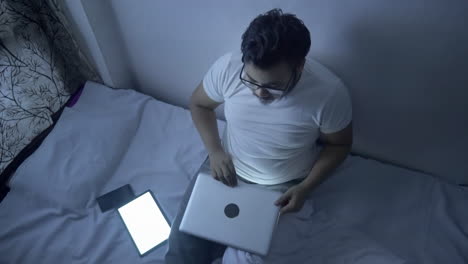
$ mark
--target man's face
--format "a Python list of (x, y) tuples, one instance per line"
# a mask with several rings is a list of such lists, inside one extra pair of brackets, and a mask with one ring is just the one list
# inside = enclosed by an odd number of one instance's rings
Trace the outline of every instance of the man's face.
[[(253, 94), (264, 104), (269, 104), (274, 100), (280, 98), (283, 92), (290, 86), (295, 84), (297, 79), (294, 75), (298, 75), (288, 63), (284, 62), (280, 62), (267, 69), (262, 69), (257, 67), (251, 63), (246, 63), (242, 73), (241, 78), (247, 81), (247, 86), (251, 89)], [(301, 69), (297, 69), (302, 71), (302, 66)]]

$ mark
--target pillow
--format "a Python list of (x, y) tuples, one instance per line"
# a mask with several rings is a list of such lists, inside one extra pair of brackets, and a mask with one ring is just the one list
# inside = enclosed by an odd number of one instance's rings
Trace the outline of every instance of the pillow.
[(33, 139), (53, 123), (52, 117), (67, 101), (70, 94), (86, 81), (86, 76), (91, 77), (90, 70), (86, 65), (81, 65), (78, 48), (74, 46), (71, 37), (59, 16), (58, 11), (50, 6), (47, 1), (1, 1), (0, 6), (0, 174), (10, 164), (20, 151), (24, 149)]

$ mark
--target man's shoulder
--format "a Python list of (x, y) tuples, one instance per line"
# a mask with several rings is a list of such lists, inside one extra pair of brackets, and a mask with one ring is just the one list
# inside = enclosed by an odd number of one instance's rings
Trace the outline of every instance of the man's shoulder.
[(329, 87), (330, 86), (335, 86), (341, 81), (339, 77), (324, 65), (318, 61), (314, 59), (310, 59), (308, 58), (305, 66), (304, 69), (310, 77), (310, 79), (314, 81), (315, 82), (320, 83), (321, 86)]
[(240, 53), (236, 52), (229, 52), (220, 56), (212, 65), (209, 72), (215, 73), (221, 79), (225, 81), (225, 84), (231, 83), (236, 78), (239, 73), (242, 66), (242, 62)]
[(219, 57), (212, 65), (208, 71), (205, 75), (203, 82), (204, 87), (207, 94), (211, 94), (211, 99), (218, 101), (223, 101), (230, 97), (231, 95), (235, 93), (237, 85), (240, 80), (238, 80), (238, 76), (242, 67), (241, 60), (239, 57), (239, 55), (234, 52), (228, 52)]
[(322, 102), (326, 102), (328, 100), (340, 95), (340, 94), (347, 93), (347, 89), (341, 79), (334, 73), (328, 68), (324, 65), (316, 60), (308, 59), (306, 67), (304, 69), (307, 73), (308, 77), (304, 84), (307, 88), (304, 92), (308, 95), (315, 97), (320, 97)]
[(304, 107), (306, 112), (318, 114), (325, 106), (327, 104), (339, 97), (346, 96), (347, 90), (340, 78), (325, 66), (316, 60), (308, 59), (304, 68), (305, 74), (307, 76), (302, 84), (302, 88), (300, 92), (298, 92), (298, 102)]

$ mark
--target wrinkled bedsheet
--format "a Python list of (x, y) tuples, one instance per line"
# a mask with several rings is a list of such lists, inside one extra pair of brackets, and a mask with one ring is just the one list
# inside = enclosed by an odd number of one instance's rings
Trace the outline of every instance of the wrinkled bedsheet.
[[(0, 205), (0, 263), (163, 263), (166, 245), (143, 257), (139, 256), (123, 224), (114, 210), (101, 214), (95, 198), (128, 182), (137, 194), (149, 189), (153, 191), (170, 219), (174, 218), (186, 187), (207, 155), (187, 110), (161, 102), (131, 90), (116, 90), (88, 81), (77, 104), (70, 108), (66, 108), (56, 126), (37, 151), (20, 166), (10, 182), (11, 191)], [(265, 263), (355, 263), (468, 263), (468, 191), (466, 187), (449, 185), (431, 176), (356, 156), (350, 156), (336, 172), (310, 195), (302, 211), (282, 217), (276, 230), (269, 256), (264, 259)], [(245, 253), (229, 248), (225, 255), (226, 262), (237, 257), (245, 257)], [(222, 131), (225, 124), (220, 121), (219, 126)]]

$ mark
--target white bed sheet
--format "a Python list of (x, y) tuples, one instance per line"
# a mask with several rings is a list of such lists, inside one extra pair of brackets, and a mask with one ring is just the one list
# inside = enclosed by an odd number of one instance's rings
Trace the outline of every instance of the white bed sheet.
[(462, 264), (468, 262), (468, 188), (449, 184), (437, 178), (421, 173), (382, 163), (374, 160), (357, 157), (349, 157), (330, 179), (319, 187), (313, 194), (311, 198), (317, 211), (325, 213), (336, 220), (338, 224), (351, 228), (364, 234), (409, 263), (439, 264), (444, 263)]
[(443, 263), (468, 264), (468, 188), (449, 184), (431, 176), (375, 161), (351, 155), (337, 170), (330, 179), (322, 184), (310, 195), (301, 211), (285, 215), (280, 219), (269, 254), (266, 258), (260, 258), (241, 251), (230, 248), (224, 253), (223, 264), (240, 263), (300, 263), (395, 264), (400, 263), (423, 264), (439, 264)]
[[(166, 245), (140, 258), (123, 224), (115, 211), (101, 213), (95, 198), (129, 182), (137, 195), (148, 189), (153, 191), (170, 219), (174, 218), (184, 191), (191, 178), (207, 156), (201, 140), (195, 129), (188, 111), (156, 100), (132, 90), (116, 90), (88, 81), (77, 104), (72, 108), (66, 108), (57, 124), (38, 150), (23, 163), (12, 178), (10, 183), (11, 191), (0, 205), (0, 263), (163, 263)], [(225, 126), (220, 122), (221, 129)]]
[[(73, 108), (65, 110), (56, 126), (37, 151), (23, 163), (13, 177), (10, 185), (11, 191), (0, 206), (0, 263), (163, 263), (166, 246), (140, 258), (116, 212), (101, 213), (95, 201), (96, 197), (127, 183), (131, 184), (137, 194), (149, 189), (153, 190), (171, 219), (175, 216), (184, 191), (190, 179), (207, 156), (187, 110), (159, 102), (130, 90), (112, 90), (94, 83), (88, 83), (79, 101)], [(309, 263), (313, 260), (319, 263), (468, 263), (468, 192), (466, 188), (447, 184), (430, 176), (359, 157), (349, 157), (330, 179), (323, 184), (310, 196), (303, 212), (283, 218), (278, 227), (269, 257), (272, 263), (285, 263), (294, 257), (297, 262)]]

